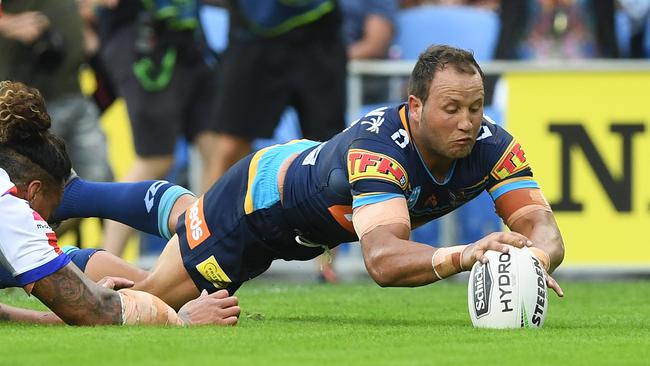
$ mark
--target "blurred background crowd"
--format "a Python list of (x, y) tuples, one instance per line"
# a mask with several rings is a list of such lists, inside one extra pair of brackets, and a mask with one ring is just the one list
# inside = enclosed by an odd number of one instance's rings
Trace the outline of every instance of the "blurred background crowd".
[[(358, 117), (348, 115), (347, 65), (350, 61), (374, 59), (413, 60), (431, 43), (445, 43), (472, 49), (480, 64), (496, 60), (560, 60), (642, 58), (650, 56), (650, 39), (647, 35), (650, 0), (399, 0), (2, 0), (0, 22), (0, 78), (22, 81), (41, 90), (47, 100), (54, 131), (66, 140), (76, 171), (81, 177), (99, 181), (161, 179), (173, 181), (202, 194), (237, 160), (263, 146), (301, 137), (324, 141)], [(79, 222), (68, 222), (58, 230), (75, 234), (64, 237), (83, 245), (101, 246), (122, 256), (132, 231), (114, 222), (103, 223), (92, 237), (84, 236)], [(399, 102), (403, 97), (403, 82), (387, 76), (364, 76), (362, 102), (366, 111), (379, 104)], [(499, 227), (498, 219), (479, 217), (480, 224), (467, 226), (475, 230), (461, 233), (460, 240), (467, 242)], [(487, 111), (499, 120), (497, 97), (493, 97), (497, 76), (486, 79)], [(160, 250), (162, 244), (151, 238), (142, 238), (142, 252)], [(336, 276), (327, 262), (320, 265), (322, 279), (335, 282)], [(434, 227), (416, 239), (435, 244)]]

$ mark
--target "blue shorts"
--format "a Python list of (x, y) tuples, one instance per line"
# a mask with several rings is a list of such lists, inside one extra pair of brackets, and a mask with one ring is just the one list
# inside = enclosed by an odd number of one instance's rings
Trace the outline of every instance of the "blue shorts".
[[(303, 260), (314, 258), (323, 252), (322, 248), (305, 247), (297, 244), (295, 240), (296, 232), (288, 222), (286, 213), (279, 202), (268, 201), (267, 207), (257, 208), (250, 213), (245, 213), (245, 203), (249, 180), (249, 167), (253, 154), (237, 163), (203, 196), (180, 217), (177, 229), (184, 266), (198, 288), (213, 292), (219, 289), (227, 289), (231, 295), (246, 281), (255, 277), (267, 270), (274, 259)], [(267, 193), (273, 189), (264, 189)]]
[[(91, 248), (85, 249), (81, 249), (74, 247), (62, 247), (61, 249), (66, 253), (71, 260), (82, 272), (85, 271), (86, 266), (89, 260), (95, 253), (102, 249), (95, 249)], [(4, 267), (0, 266), (0, 288), (21, 287), (10, 272), (5, 269)]]

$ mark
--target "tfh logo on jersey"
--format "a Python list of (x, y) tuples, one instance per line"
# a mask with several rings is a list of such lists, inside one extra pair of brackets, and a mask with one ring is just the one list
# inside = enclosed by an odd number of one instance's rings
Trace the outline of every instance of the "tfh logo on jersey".
[(500, 180), (504, 179), (514, 174), (523, 170), (529, 166), (525, 156), (525, 153), (520, 144), (513, 139), (513, 140), (508, 147), (505, 152), (492, 170), (491, 174), (495, 179)]
[(207, 239), (211, 235), (206, 222), (203, 207), (203, 197), (202, 197), (192, 205), (186, 212), (185, 220), (186, 236), (189, 247), (193, 249)]
[(348, 164), (349, 182), (352, 183), (358, 180), (365, 179), (378, 179), (388, 181), (399, 185), (403, 190), (407, 188), (408, 178), (405, 169), (395, 160), (388, 156), (361, 149), (350, 149), (348, 152)]

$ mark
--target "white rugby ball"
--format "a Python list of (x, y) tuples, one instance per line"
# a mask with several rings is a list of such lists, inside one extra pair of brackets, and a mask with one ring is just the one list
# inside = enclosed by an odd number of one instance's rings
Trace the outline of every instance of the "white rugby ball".
[(543, 326), (548, 307), (547, 294), (548, 294), (544, 272), (541, 264), (527, 247), (520, 249), (511, 246), (508, 254), (489, 250), (486, 254), (489, 260), (487, 264), (475, 263), (470, 273), (468, 288), (468, 304), (471, 320), (474, 327), (487, 328), (538, 328)]

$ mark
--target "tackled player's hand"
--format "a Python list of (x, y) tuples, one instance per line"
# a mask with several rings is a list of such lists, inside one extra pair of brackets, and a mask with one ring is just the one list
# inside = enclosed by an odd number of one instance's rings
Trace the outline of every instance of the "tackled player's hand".
[(238, 298), (234, 296), (229, 296), (228, 290), (220, 290), (210, 294), (204, 289), (199, 297), (186, 303), (178, 312), (179, 317), (182, 319), (185, 325), (204, 325), (208, 324), (223, 325), (237, 325), (241, 309), (238, 305)]

